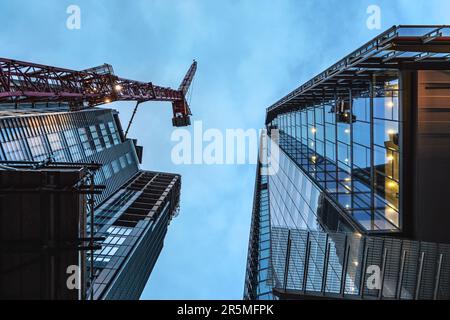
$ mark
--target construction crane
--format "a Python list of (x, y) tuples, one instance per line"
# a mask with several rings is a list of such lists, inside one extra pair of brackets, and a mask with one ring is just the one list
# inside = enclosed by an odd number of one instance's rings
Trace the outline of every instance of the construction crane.
[(143, 82), (121, 78), (115, 75), (111, 65), (106, 64), (93, 68), (79, 71), (2, 58), (0, 58), (0, 103), (13, 103), (17, 105), (24, 103), (57, 102), (64, 102), (69, 104), (70, 110), (75, 111), (117, 101), (137, 101), (127, 132), (132, 122), (138, 106), (142, 103), (149, 101), (166, 101), (172, 103), (173, 115), (172, 124), (177, 127), (189, 126), (191, 113), (186, 97), (197, 68), (197, 64), (195, 60), (188, 71), (178, 90), (154, 85), (150, 82)]

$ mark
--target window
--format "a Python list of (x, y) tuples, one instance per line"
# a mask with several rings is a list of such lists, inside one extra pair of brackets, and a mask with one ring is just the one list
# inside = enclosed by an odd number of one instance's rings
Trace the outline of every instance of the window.
[(5, 142), (3, 143), (3, 147), (5, 151), (5, 155), (7, 159), (8, 160), (13, 161), (17, 161), (24, 160), (25, 158), (24, 154), (18, 142), (17, 141), (13, 141), (11, 142)]
[(111, 178), (112, 174), (111, 168), (110, 164), (105, 164), (102, 168), (104, 176), (105, 176), (105, 179), (107, 179)]
[(72, 157), (73, 161), (80, 161), (83, 157), (82, 149), (81, 149), (76, 137), (75, 134), (74, 130), (67, 130), (63, 132), (66, 139), (71, 157)]
[(33, 137), (27, 138), (27, 141), (34, 161), (40, 161), (44, 160), (47, 156), (47, 153), (44, 146), (44, 141), (43, 141), (41, 136), (37, 136), (39, 137)]
[(102, 137), (104, 141), (106, 148), (110, 148), (112, 145), (110, 139), (110, 138), (106, 129), (106, 127), (104, 123), (100, 123), (99, 125)]
[(124, 156), (126, 156), (126, 159), (129, 165), (131, 165), (133, 163), (132, 158), (130, 154), (131, 153), (128, 153)]
[(126, 158), (125, 156), (121, 156), (119, 159), (120, 165), (123, 170), (127, 165)]
[(112, 121), (110, 121), (109, 123), (108, 121), (108, 126), (111, 133), (111, 136), (113, 140), (113, 143), (116, 145), (120, 143), (120, 140), (116, 129)]
[(120, 168), (117, 160), (115, 160), (111, 163), (114, 174), (117, 174), (120, 170)]
[(78, 132), (84, 149), (86, 156), (89, 156), (93, 154), (94, 152), (93, 146), (91, 144), (88, 138), (87, 133), (85, 128), (78, 128)]
[(100, 139), (98, 134), (97, 129), (95, 125), (93, 125), (89, 127), (92, 136), (96, 151), (98, 152), (102, 151), (102, 147)]
[[(280, 135), (280, 148), (299, 166), (340, 205), (341, 209), (349, 214), (356, 210), (364, 209), (381, 219), (385, 218), (384, 223), (378, 222), (373, 228), (374, 230), (395, 224), (400, 220), (393, 211), (397, 211), (400, 188), (399, 173), (400, 154), (399, 137), (400, 127), (398, 98), (399, 94), (398, 81), (394, 80), (383, 84), (378, 83), (375, 92), (376, 96), (372, 99), (367, 91), (352, 93), (351, 97), (343, 95), (340, 99), (347, 102), (353, 121), (342, 121), (334, 111), (336, 102), (330, 101), (325, 104), (311, 105), (297, 111), (278, 115), (272, 123), (279, 123)], [(286, 172), (282, 171), (270, 178), (272, 182), (271, 194), (276, 200), (271, 202), (273, 217), (277, 218), (277, 213), (301, 211), (305, 213), (303, 221), (296, 221), (297, 217), (289, 217), (279, 223), (305, 225), (317, 224), (317, 219), (313, 217), (317, 210), (317, 202), (306, 211), (306, 206), (310, 201), (303, 202), (302, 197), (295, 195), (297, 186), (300, 190), (300, 195), (308, 195), (311, 189), (307, 190), (303, 187), (306, 179), (300, 182), (291, 168), (286, 168)], [(362, 215), (353, 215), (361, 224), (366, 217)], [(266, 222), (261, 217), (261, 226)], [(279, 167), (285, 166), (281, 162)], [(295, 205), (301, 209), (294, 209)]]
[(59, 162), (63, 162), (68, 161), (64, 152), (64, 149), (62, 141), (58, 133), (52, 133), (47, 135), (48, 140), (54, 157), (55, 161)]

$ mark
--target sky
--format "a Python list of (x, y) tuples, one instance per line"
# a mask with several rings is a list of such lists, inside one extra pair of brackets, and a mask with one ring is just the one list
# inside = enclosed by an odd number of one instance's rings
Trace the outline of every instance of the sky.
[[(94, 0), (0, 0), (0, 57), (16, 59), (75, 69), (83, 69), (106, 63), (112, 64), (116, 74), (122, 77), (177, 88), (193, 59), (198, 60), (198, 70), (192, 90), (191, 105), (194, 122), (201, 119), (204, 129), (259, 129), (264, 125), (265, 108), (389, 27), (399, 24), (450, 24), (450, 0), (277, 0), (220, 0)], [(178, 173), (182, 175), (181, 213), (171, 223), (162, 252), (141, 298), (146, 299), (242, 299), (243, 292), (255, 173), (255, 165), (175, 165), (171, 159), (171, 151), (176, 143), (171, 140), (171, 105), (166, 103), (144, 103), (140, 108), (129, 135), (138, 139), (144, 150), (142, 169)], [(68, 5), (77, 5), (81, 10), (81, 29), (71, 30), (66, 27)], [(378, 5), (381, 10), (381, 30), (371, 30), (366, 26), (369, 5)], [(118, 109), (124, 128), (129, 121), (133, 107), (133, 103), (115, 103), (109, 106)]]

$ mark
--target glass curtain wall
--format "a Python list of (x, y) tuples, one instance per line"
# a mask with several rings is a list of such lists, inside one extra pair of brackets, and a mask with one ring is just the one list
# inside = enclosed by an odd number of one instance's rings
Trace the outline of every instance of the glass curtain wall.
[(252, 300), (271, 300), (274, 298), (272, 292), (273, 285), (271, 281), (272, 277), (271, 260), (271, 221), (269, 205), (268, 176), (261, 174), (261, 170), (264, 166), (260, 164), (257, 169), (256, 185), (250, 237), (245, 286), (244, 298)]
[(102, 168), (95, 174), (95, 183), (108, 185), (108, 189), (101, 195), (96, 195), (96, 205), (112, 194), (114, 188), (118, 188), (138, 171), (138, 161), (131, 142), (127, 141), (121, 141), (111, 110), (94, 109), (89, 111), (52, 113), (38, 112), (33, 113), (29, 112), (23, 114), (17, 113), (13, 116), (0, 117), (0, 161), (26, 161), (39, 162), (48, 159), (58, 162), (102, 163)]
[(399, 214), (400, 164), (399, 132), (400, 128), (399, 113), (399, 93), (398, 80), (394, 79), (374, 86), (372, 90), (356, 94), (349, 93), (334, 100), (307, 107), (301, 110), (280, 115), (269, 124), (280, 129), (280, 146), (339, 206), (343, 212), (349, 215), (366, 231), (398, 231), (402, 228)]

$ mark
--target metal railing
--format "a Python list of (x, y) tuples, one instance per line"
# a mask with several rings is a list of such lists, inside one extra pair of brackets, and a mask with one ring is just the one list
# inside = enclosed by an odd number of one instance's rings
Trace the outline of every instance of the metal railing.
[(292, 298), (319, 297), (345, 299), (424, 299), (431, 300), (450, 299), (450, 245), (379, 237), (365, 237), (358, 234), (335, 233), (301, 230), (291, 230), (280, 227), (272, 227), (272, 273), (269, 281), (274, 288), (274, 293), (280, 296), (288, 295)]

